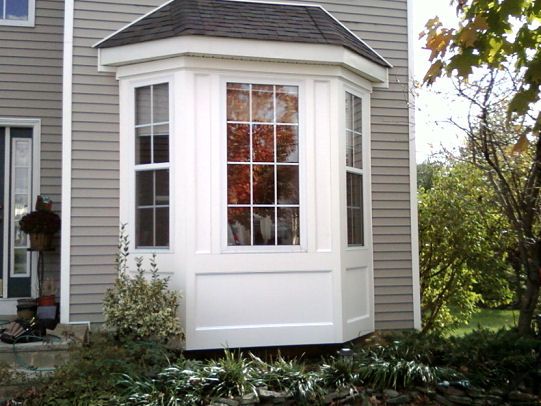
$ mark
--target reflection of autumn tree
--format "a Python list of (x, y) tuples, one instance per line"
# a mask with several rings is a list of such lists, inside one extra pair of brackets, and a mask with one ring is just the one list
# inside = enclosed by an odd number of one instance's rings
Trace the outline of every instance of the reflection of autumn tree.
[[(228, 205), (254, 205), (251, 221), (249, 208), (229, 208), (228, 219), (232, 229), (241, 226), (250, 229), (250, 221), (254, 223), (253, 239), (256, 244), (273, 243), (276, 218), (275, 208), (261, 208), (257, 205), (298, 204), (299, 173), (298, 162), (298, 88), (294, 86), (228, 84), (227, 100), (228, 104), (227, 150), (228, 166)], [(284, 212), (278, 215), (285, 228), (289, 230), (289, 238), (283, 238), (285, 244), (290, 244), (296, 239), (292, 234), (296, 233), (298, 220), (298, 208), (291, 208), (292, 212)], [(279, 195), (275, 195), (275, 182)], [(276, 165), (276, 163), (289, 164), (294, 165)]]

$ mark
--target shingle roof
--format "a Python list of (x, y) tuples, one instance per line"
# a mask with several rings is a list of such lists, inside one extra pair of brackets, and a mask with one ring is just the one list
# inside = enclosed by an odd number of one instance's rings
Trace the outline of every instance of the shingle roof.
[(389, 67), (389, 63), (320, 7), (316, 6), (222, 0), (174, 0), (157, 9), (148, 15), (121, 30), (97, 44), (97, 48), (107, 48), (179, 36), (194, 35), (247, 39), (295, 42), (336, 45), (343, 46), (364, 57), (382, 66)]

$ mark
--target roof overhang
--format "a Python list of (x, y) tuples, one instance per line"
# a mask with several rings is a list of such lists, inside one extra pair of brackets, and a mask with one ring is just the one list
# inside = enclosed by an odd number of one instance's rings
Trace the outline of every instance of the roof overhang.
[(341, 46), (290, 42), (254, 40), (201, 36), (182, 36), (115, 47), (98, 49), (98, 67), (100, 71), (114, 71), (119, 67), (181, 56), (196, 56), (239, 60), (281, 62), (307, 64), (331, 65), (343, 67), (370, 81), (375, 87), (388, 87), (388, 68), (377, 64)]

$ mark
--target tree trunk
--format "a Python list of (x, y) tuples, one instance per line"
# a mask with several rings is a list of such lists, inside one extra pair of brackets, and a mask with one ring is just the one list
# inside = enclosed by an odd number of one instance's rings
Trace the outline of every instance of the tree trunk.
[(526, 287), (522, 295), (521, 306), (518, 324), (518, 332), (522, 335), (528, 335), (532, 333), (532, 322), (536, 309), (538, 303), (540, 286), (540, 274), (541, 262), (539, 257), (541, 257), (541, 252), (539, 252), (540, 244), (535, 244), (536, 248), (528, 264), (528, 272), (526, 282)]

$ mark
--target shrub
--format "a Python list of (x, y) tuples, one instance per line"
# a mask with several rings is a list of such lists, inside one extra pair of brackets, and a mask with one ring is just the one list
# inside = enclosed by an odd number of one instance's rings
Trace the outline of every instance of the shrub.
[[(150, 270), (144, 269), (142, 258), (136, 258), (136, 270), (135, 275), (131, 277), (127, 263), (129, 242), (123, 225), (120, 232), (119, 252), (116, 260), (118, 275), (113, 288), (107, 291), (104, 300), (104, 313), (106, 325), (115, 329), (119, 336), (130, 337), (137, 339), (156, 339), (160, 341), (166, 341), (173, 337), (182, 337), (182, 332), (179, 321), (176, 316), (179, 298), (177, 293), (168, 290), (168, 284), (169, 278), (161, 278), (158, 274), (158, 270), (155, 253), (150, 260)], [(147, 273), (151, 277), (145, 277)]]
[(118, 379), (124, 374), (130, 374), (134, 376), (142, 376), (156, 373), (168, 365), (168, 360), (174, 355), (159, 343), (135, 341), (114, 340), (109, 334), (91, 334), (90, 344), (80, 347), (76, 346), (71, 349), (69, 361), (55, 370), (53, 375), (38, 382), (38, 387), (44, 388), (25, 394), (24, 405), (55, 406), (88, 405), (97, 406), (114, 405), (121, 392), (117, 385)]

